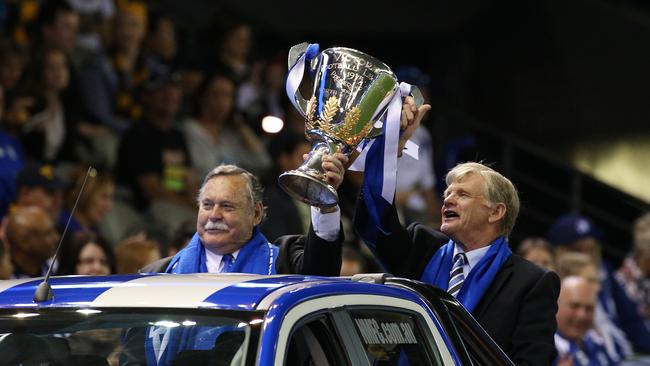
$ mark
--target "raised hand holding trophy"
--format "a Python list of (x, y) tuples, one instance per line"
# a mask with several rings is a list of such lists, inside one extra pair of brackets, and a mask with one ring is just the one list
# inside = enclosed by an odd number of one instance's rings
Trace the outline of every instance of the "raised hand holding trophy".
[[(293, 104), (305, 118), (305, 132), (308, 140), (312, 141), (312, 148), (305, 162), (299, 168), (283, 173), (279, 178), (279, 184), (289, 195), (310, 205), (323, 208), (338, 204), (338, 196), (336, 190), (327, 183), (321, 166), (323, 155), (339, 152), (350, 156), (362, 141), (379, 135), (383, 132), (379, 122), (383, 119), (392, 100), (401, 98), (400, 87), (396, 77), (389, 67), (375, 58), (357, 50), (340, 47), (329, 48), (316, 55), (317, 46), (305, 43), (292, 47), (289, 56), (289, 67), (290, 71), (287, 81), (287, 92)], [(314, 75), (311, 96), (305, 99), (298, 90), (305, 69)], [(422, 104), (422, 98), (418, 89), (414, 87), (408, 91), (414, 96), (417, 104)], [(398, 141), (394, 140), (395, 148)]]

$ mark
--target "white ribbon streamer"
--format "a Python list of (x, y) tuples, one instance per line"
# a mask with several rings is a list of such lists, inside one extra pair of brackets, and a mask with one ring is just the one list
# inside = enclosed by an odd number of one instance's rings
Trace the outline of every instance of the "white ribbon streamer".
[[(388, 202), (392, 202), (395, 194), (396, 186), (397, 162), (398, 145), (402, 104), (402, 98), (408, 96), (411, 91), (411, 85), (403, 82), (399, 86), (399, 90), (395, 94), (389, 103), (384, 122), (385, 123), (384, 138), (385, 138), (384, 149), (383, 179), (381, 196)], [(367, 153), (375, 140), (371, 140), (362, 147), (359, 155), (347, 170), (353, 171), (364, 171), (366, 159), (368, 158)], [(410, 156), (417, 160), (419, 148), (420, 147), (409, 139), (405, 145), (404, 152)]]
[(290, 100), (293, 105), (300, 113), (304, 115), (304, 111), (302, 109), (298, 104), (296, 100), (296, 93), (302, 81), (304, 74), (304, 69), (307, 52), (311, 44), (304, 50), (306, 51), (302, 54), (294, 65), (289, 71), (287, 78), (286, 85), (286, 92)]

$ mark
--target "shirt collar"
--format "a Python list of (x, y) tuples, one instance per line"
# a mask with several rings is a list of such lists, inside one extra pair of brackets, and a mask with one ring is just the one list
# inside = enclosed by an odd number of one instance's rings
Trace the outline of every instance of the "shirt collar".
[(459, 244), (455, 243), (454, 252), (454, 257), (458, 253), (465, 253), (467, 260), (467, 264), (470, 270), (480, 261), (487, 252), (491, 246), (490, 245), (473, 250), (466, 252), (463, 251)]
[[(223, 256), (212, 252), (206, 249), (205, 251), (206, 255), (206, 266), (208, 270), (208, 273), (221, 273), (220, 268), (221, 270), (221, 265)], [(240, 251), (239, 249), (231, 254), (233, 258), (233, 262), (235, 261)]]

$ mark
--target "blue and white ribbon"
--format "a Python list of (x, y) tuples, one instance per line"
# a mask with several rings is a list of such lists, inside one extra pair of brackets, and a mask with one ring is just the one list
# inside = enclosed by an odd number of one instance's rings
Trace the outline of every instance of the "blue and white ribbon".
[(296, 109), (302, 113), (304, 113), (304, 111), (298, 104), (296, 100), (296, 94), (301, 83), (304, 75), (305, 63), (309, 63), (317, 54), (319, 50), (319, 44), (309, 44), (304, 52), (290, 69), (287, 76), (286, 87), (286, 92), (291, 102)]
[[(370, 185), (374, 187), (381, 187), (381, 197), (385, 199), (388, 203), (392, 203), (395, 194), (396, 186), (398, 143), (400, 131), (400, 124), (402, 105), (402, 99), (410, 94), (412, 87), (410, 84), (403, 82), (399, 84), (399, 88), (389, 103), (387, 110), (382, 120), (382, 134), (375, 139), (370, 140), (361, 146), (361, 152), (357, 158), (349, 168), (352, 171), (366, 171), (364, 180), (369, 179), (382, 182)], [(405, 145), (404, 152), (413, 158), (418, 159), (418, 145), (409, 140)], [(383, 162), (381, 172), (374, 169), (366, 170), (368, 159), (381, 159)], [(375, 144), (381, 144), (383, 148), (372, 147)], [(372, 149), (373, 152), (369, 154)]]
[[(394, 198), (396, 188), (396, 184), (398, 143), (400, 131), (400, 122), (402, 106), (402, 99), (411, 93), (412, 85), (402, 82), (399, 86), (398, 90), (390, 101), (382, 121), (382, 134), (377, 138), (364, 143), (361, 153), (349, 169), (353, 171), (366, 171), (366, 179), (374, 180), (368, 185), (371, 191), (391, 204)], [(305, 113), (296, 100), (299, 87), (304, 76), (305, 64), (310, 62), (319, 52), (319, 44), (309, 44), (303, 53), (289, 71), (286, 83), (286, 92), (291, 102), (298, 111)], [(416, 159), (418, 158), (418, 146), (410, 140), (405, 145), (404, 152)], [(368, 170), (366, 168), (368, 159), (381, 159)], [(373, 146), (376, 144), (382, 146)], [(371, 154), (367, 153), (372, 150)]]

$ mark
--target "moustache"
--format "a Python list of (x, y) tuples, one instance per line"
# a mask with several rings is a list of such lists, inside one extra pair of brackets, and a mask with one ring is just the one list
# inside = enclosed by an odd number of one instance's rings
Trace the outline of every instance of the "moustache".
[(206, 230), (229, 230), (229, 226), (225, 223), (221, 221), (211, 222), (213, 221), (208, 221), (204, 226), (205, 231)]

